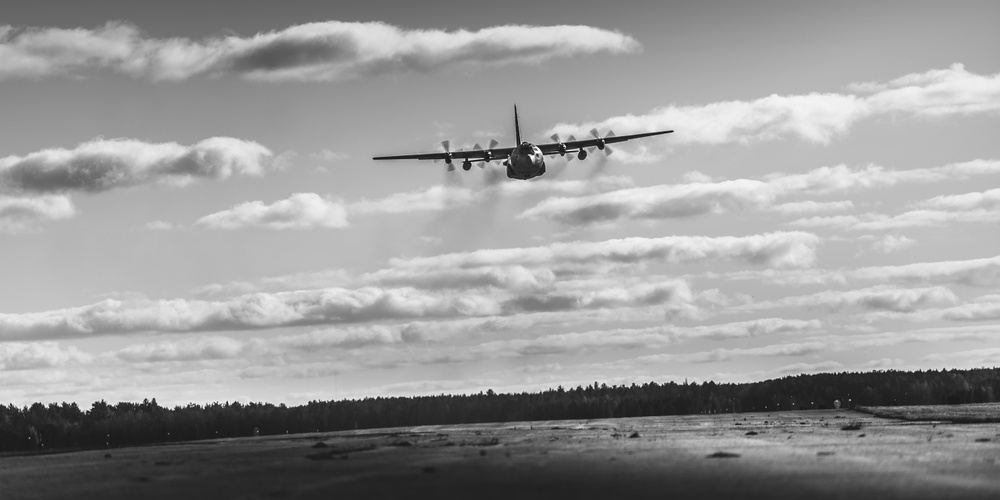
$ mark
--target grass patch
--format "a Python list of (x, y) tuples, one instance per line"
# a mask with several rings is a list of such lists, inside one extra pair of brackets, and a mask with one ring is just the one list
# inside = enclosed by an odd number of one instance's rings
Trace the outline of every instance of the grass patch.
[(955, 423), (1000, 423), (1000, 403), (981, 403), (979, 404), (946, 405), (894, 406), (867, 406), (857, 407), (858, 411), (871, 414), (878, 417), (900, 419), (910, 421), (949, 421)]
[(841, 425), (841, 430), (846, 431), (853, 431), (860, 430), (863, 426), (863, 422), (856, 420), (848, 423), (842, 426)]

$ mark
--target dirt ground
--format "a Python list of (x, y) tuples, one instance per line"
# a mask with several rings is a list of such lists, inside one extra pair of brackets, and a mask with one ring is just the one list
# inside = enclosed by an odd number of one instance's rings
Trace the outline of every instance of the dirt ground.
[(872, 498), (883, 499), (1000, 498), (1000, 424), (959, 424), (891, 420), (846, 410), (732, 414), (419, 427), (213, 440), (162, 446), (128, 448), (0, 459), (0, 499), (45, 498), (155, 499), (360, 498), (475, 498), (479, 499), (566, 498)]

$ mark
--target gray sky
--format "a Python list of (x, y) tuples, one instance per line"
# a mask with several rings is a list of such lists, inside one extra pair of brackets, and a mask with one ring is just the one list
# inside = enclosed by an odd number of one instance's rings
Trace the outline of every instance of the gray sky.
[[(12, 403), (156, 398), (167, 404), (235, 399), (298, 403), (316, 399), (426, 393), (533, 390), (581, 384), (687, 380), (745, 381), (820, 371), (994, 367), (1000, 358), (996, 329), (1000, 313), (1000, 144), (1000, 66), (995, 2), (804, 5), (799, 2), (606, 3), (460, 2), (411, 3), (219, 2), (190, 9), (157, 2), (9, 2), (0, 23), (0, 256), (0, 399)], [(524, 139), (546, 142), (552, 133), (584, 135), (592, 127), (621, 134), (674, 128), (675, 134), (627, 143), (606, 159), (549, 160), (546, 177), (508, 182), (497, 167), (450, 173), (430, 162), (372, 162), (371, 156), (433, 151), (447, 138), (455, 148), (495, 140), (512, 145), (515, 102)]]

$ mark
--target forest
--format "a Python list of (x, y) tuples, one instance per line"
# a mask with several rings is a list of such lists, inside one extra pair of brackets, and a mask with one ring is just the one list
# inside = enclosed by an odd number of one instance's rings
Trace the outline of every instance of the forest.
[(655, 383), (609, 386), (596, 382), (585, 387), (551, 389), (537, 393), (498, 394), (491, 390), (477, 394), (406, 397), (381, 397), (334, 401), (313, 401), (300, 406), (232, 402), (163, 407), (154, 399), (137, 402), (95, 402), (85, 411), (75, 403), (34, 404), (20, 408), (12, 404), (0, 407), (0, 453), (109, 448), (215, 438), (420, 425), (598, 418), (819, 409), (835, 407), (951, 404), (996, 402), (1000, 392), (1000, 367), (963, 370), (841, 372), (792, 376), (750, 383)]

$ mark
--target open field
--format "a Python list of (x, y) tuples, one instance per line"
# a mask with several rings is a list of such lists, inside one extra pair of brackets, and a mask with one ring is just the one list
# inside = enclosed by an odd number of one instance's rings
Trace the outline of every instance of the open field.
[(1000, 424), (915, 423), (881, 418), (848, 410), (819, 410), (794, 412), (682, 416), (418, 427), (202, 441), (179, 444), (0, 459), (0, 496), (5, 500), (28, 498), (144, 498), (148, 499), (251, 498), (603, 498), (956, 498), (1000, 498)]
[(893, 406), (873, 407), (862, 407), (858, 410), (884, 418), (894, 418), (911, 421), (942, 421), (958, 423), (975, 423), (1000, 422), (1000, 403), (982, 403), (978, 404), (950, 405)]

